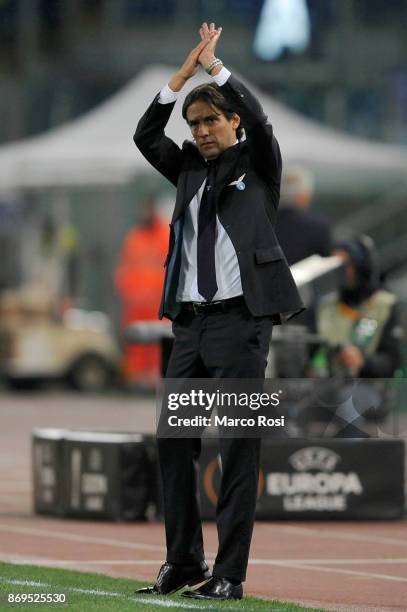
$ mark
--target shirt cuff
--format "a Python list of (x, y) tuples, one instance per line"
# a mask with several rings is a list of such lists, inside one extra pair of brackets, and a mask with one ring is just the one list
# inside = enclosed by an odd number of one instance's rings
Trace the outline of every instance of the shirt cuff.
[(221, 86), (225, 84), (231, 75), (231, 73), (227, 68), (223, 66), (219, 73), (215, 75), (212, 77), (218, 86)]
[(167, 83), (161, 90), (159, 95), (158, 102), (162, 104), (167, 104), (175, 102), (177, 99), (178, 92), (174, 92), (169, 86)]

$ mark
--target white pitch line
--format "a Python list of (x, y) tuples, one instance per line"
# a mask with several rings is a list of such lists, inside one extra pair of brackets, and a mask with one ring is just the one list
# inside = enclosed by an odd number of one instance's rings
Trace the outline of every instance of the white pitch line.
[[(17, 565), (40, 565), (59, 567), (64, 567), (94, 565), (108, 566), (127, 565), (150, 565), (158, 567), (162, 563), (162, 559), (89, 559), (85, 560), (81, 559), (49, 559), (45, 557), (27, 557), (20, 555), (5, 555), (0, 553), (0, 560), (13, 563)], [(306, 569), (321, 565), (403, 565), (407, 564), (407, 558), (353, 559), (249, 559), (249, 565), (257, 565), (283, 567), (294, 567)], [(207, 558), (208, 563), (213, 563), (215, 559)], [(326, 568), (327, 571), (331, 570), (336, 571), (334, 568)], [(385, 573), (381, 576), (387, 576)]]
[(157, 560), (110, 560), (106, 559), (80, 560), (68, 560), (39, 557), (38, 556), (34, 557), (19, 555), (9, 555), (0, 553), (0, 561), (12, 563), (16, 565), (28, 565), (60, 567), (93, 566), (119, 566), (136, 565), (155, 566), (158, 568), (163, 563), (163, 559)]
[(305, 536), (305, 537), (337, 539), (383, 544), (389, 544), (407, 547), (407, 537), (404, 541), (400, 538), (394, 538), (383, 536), (374, 536), (366, 534), (349, 533), (333, 530), (320, 530), (309, 528), (283, 526), (278, 529), (287, 533)]
[[(133, 565), (159, 566), (163, 562), (162, 559), (155, 560), (147, 559), (105, 559), (73, 560), (53, 559), (38, 557), (26, 557), (14, 555), (4, 555), (0, 553), (0, 560), (12, 562), (19, 565), (26, 564), (46, 564), (51, 563), (55, 565), (83, 566), (92, 565), (120, 566)], [(323, 564), (324, 565), (401, 565), (407, 564), (407, 558), (379, 558), (357, 559), (262, 559), (253, 558), (248, 560), (250, 565), (267, 566), (282, 566), (305, 565), (310, 566)], [(215, 559), (206, 558), (208, 563), (213, 563)]]
[(48, 561), (57, 564), (67, 564), (76, 566), (77, 565), (113, 565), (111, 566), (120, 565), (150, 565), (158, 567), (163, 564), (163, 560), (98, 560), (90, 560), (86, 561), (82, 560), (69, 560), (65, 561), (61, 560), (48, 560), (47, 558), (46, 562)]
[(49, 530), (24, 527), (17, 527), (12, 525), (0, 524), (0, 531), (31, 535), (43, 538), (44, 537), (76, 542), (87, 543), (102, 545), (106, 545), (114, 547), (126, 548), (134, 550), (142, 550), (158, 552), (165, 552), (165, 548), (161, 546), (157, 545), (141, 544), (123, 541), (119, 539), (94, 537), (66, 532), (53, 531)]
[[(103, 591), (96, 589), (85, 589), (65, 586), (61, 587), (47, 583), (34, 581), (10, 579), (0, 576), (0, 582), (16, 586), (36, 587), (39, 588), (59, 589), (61, 592), (65, 591), (87, 595), (110, 598), (118, 598), (136, 603), (144, 604), (152, 608), (153, 606), (171, 608), (205, 610), (209, 611), (214, 609), (210, 607), (176, 601), (172, 600), (155, 598), (129, 597), (122, 593), (117, 592)], [(236, 612), (241, 612), (241, 608), (227, 608)]]
[(353, 576), (360, 576), (373, 579), (379, 579), (398, 582), (407, 582), (407, 578), (378, 573), (366, 572), (359, 571), (325, 567), (319, 566), (293, 563), (290, 566), (282, 564), (283, 567), (288, 567), (291, 569), (301, 569), (319, 571), (324, 572), (341, 574)]
[(291, 566), (292, 564), (313, 565), (317, 565), (321, 564), (328, 565), (361, 565), (368, 564), (372, 565), (389, 564), (407, 564), (407, 558), (379, 558), (357, 559), (293, 559), (254, 559), (249, 559), (249, 563), (256, 565), (286, 565)]

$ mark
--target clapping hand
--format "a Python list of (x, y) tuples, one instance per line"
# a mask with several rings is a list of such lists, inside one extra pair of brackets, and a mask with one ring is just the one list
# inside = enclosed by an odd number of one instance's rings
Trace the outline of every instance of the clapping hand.
[(222, 27), (216, 28), (213, 22), (208, 25), (205, 21), (201, 27), (199, 31), (201, 38), (202, 42), (206, 41), (207, 44), (203, 47), (198, 60), (204, 69), (215, 59), (215, 50), (220, 37), (222, 33)]
[(192, 49), (182, 65), (177, 72), (171, 79), (169, 83), (170, 88), (174, 91), (180, 91), (187, 81), (196, 74), (200, 64), (205, 69), (213, 60), (216, 46), (222, 32), (222, 28), (216, 28), (214, 22), (209, 25), (204, 21), (199, 31), (201, 39), (197, 46)]

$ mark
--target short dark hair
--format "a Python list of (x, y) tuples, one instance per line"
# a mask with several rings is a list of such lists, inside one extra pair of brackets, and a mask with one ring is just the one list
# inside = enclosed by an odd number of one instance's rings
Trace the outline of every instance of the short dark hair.
[[(199, 100), (201, 100), (221, 111), (229, 121), (237, 114), (231, 107), (229, 102), (217, 84), (207, 83), (203, 83), (205, 84), (199, 85), (190, 91), (185, 98), (182, 109), (182, 115), (185, 120), (187, 120), (187, 111), (190, 105)], [(243, 127), (240, 123), (236, 131), (237, 138), (240, 139), (243, 134)]]

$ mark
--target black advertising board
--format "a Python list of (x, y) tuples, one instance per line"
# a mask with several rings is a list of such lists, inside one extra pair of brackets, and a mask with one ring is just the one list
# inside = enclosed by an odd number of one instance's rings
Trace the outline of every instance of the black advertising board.
[[(404, 490), (404, 442), (400, 440), (314, 439), (307, 440), (293, 439), (263, 440), (258, 502), (256, 519), (319, 519), (394, 519), (402, 517), (405, 511)], [(202, 518), (214, 519), (220, 475), (217, 440), (204, 440), (201, 462), (201, 494)]]
[[(368, 519), (384, 520), (402, 518), (405, 511), (404, 486), (404, 441), (396, 439), (294, 439), (263, 440), (256, 518), (262, 520), (289, 519)], [(144, 520), (148, 518), (162, 518), (162, 505), (154, 437), (135, 433), (77, 432), (62, 430), (43, 429), (33, 431), (34, 508), (36, 513), (85, 518), (100, 518), (118, 520)], [(201, 517), (206, 520), (214, 520), (221, 473), (217, 438), (205, 438), (202, 442), (200, 470)]]
[(118, 520), (145, 520), (149, 513), (149, 506), (156, 503), (157, 496), (155, 446), (153, 436), (135, 433), (117, 433), (42, 429), (33, 431), (33, 442), (34, 508), (37, 513), (83, 518), (94, 518)]

